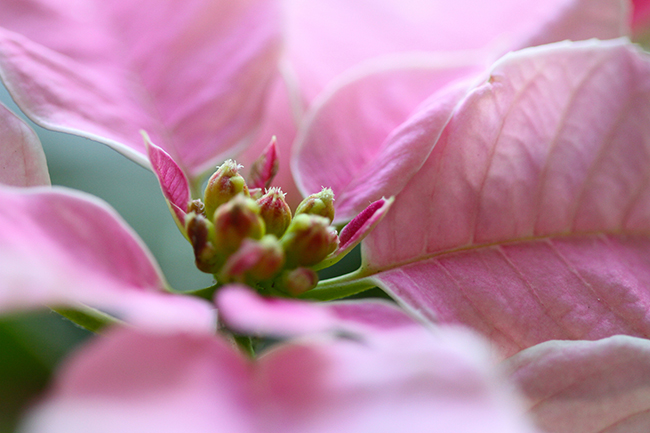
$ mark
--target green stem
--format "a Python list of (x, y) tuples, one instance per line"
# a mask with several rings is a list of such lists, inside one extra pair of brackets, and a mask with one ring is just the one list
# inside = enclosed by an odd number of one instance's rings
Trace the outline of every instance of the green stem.
[(362, 269), (360, 269), (351, 273), (334, 278), (320, 281), (315, 288), (299, 296), (301, 299), (305, 299), (323, 301), (327, 301), (334, 300), (350, 296), (372, 288), (376, 286), (374, 282), (365, 276)]
[(354, 248), (349, 248), (337, 255), (325, 259), (321, 262), (316, 265), (311, 267), (315, 271), (321, 270), (332, 266), (337, 263), (345, 257)]
[(82, 307), (74, 309), (70, 308), (58, 308), (50, 307), (52, 311), (57, 313), (79, 326), (94, 333), (100, 333), (106, 326), (122, 323), (120, 320), (94, 309), (87, 307)]
[(193, 291), (185, 292), (181, 292), (186, 295), (189, 295), (205, 299), (209, 301), (213, 300), (215, 292), (221, 286), (219, 283), (217, 283), (211, 286)]

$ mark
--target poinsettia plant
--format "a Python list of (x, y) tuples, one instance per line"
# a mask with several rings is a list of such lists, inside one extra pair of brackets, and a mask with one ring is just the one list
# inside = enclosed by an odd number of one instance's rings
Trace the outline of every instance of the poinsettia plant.
[[(41, 146), (33, 131), (6, 108), (0, 109), (0, 196), (0, 313), (49, 308), (100, 336), (71, 357), (44, 396), (24, 413), (19, 427), (26, 432), (101, 431), (354, 431), (637, 432), (650, 428), (648, 392), (650, 277), (650, 56), (627, 39), (644, 31), (645, 3), (614, 0), (555, 0), (543, 2), (409, 1), (194, 0), (186, 2), (140, 0), (105, 2), (30, 0), (0, 4), (0, 76), (19, 109), (39, 126), (99, 140), (153, 171), (171, 215), (201, 271), (214, 278), (210, 287), (171, 287), (145, 245), (107, 203), (85, 194), (51, 185)], [(355, 272), (322, 280), (317, 272), (343, 259), (361, 242), (361, 265)], [(314, 304), (354, 296), (377, 285), (397, 301), (349, 300)]]

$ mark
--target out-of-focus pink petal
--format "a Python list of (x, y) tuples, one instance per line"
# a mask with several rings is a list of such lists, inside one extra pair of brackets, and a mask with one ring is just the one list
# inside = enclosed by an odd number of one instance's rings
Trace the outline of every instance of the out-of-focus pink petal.
[[(473, 57), (424, 54), (415, 56), (403, 56), (402, 61), (375, 65), (354, 73), (352, 77), (343, 77), (341, 82), (317, 100), (297, 139), (292, 168), (298, 185), (305, 195), (318, 191), (323, 184), (332, 188), (336, 196), (336, 222), (349, 220), (365, 208), (367, 204), (380, 198), (398, 193), (427, 157), (437, 137), (444, 127), (456, 104), (464, 95), (469, 83), (447, 89), (446, 86), (457, 79), (479, 71)], [(430, 114), (424, 122), (416, 122), (395, 131), (411, 112), (429, 96), (441, 89), (440, 94), (434, 94), (429, 105)], [(408, 148), (403, 147), (408, 141)]]
[[(556, 5), (555, 10), (550, 13), (548, 20), (535, 22), (528, 29), (525, 36), (520, 40), (510, 39), (511, 48), (518, 49), (568, 40), (575, 41), (587, 40), (593, 38), (605, 40), (629, 36), (631, 31), (629, 21), (630, 10), (628, 1), (604, 0), (569, 0)], [(507, 50), (508, 46), (502, 45)]]
[(547, 431), (562, 433), (626, 433), (650, 431), (650, 340), (624, 336), (615, 336), (602, 340), (590, 342), (550, 341), (525, 350), (504, 362), (503, 366), (530, 400), (530, 410), (540, 426)]
[(632, 0), (633, 13), (632, 18), (632, 28), (635, 33), (642, 33), (648, 30), (648, 26), (650, 23), (650, 0)]
[(127, 329), (120, 329), (94, 341), (71, 360), (59, 378), (47, 401), (22, 429), (24, 433), (87, 432), (132, 432), (155, 431), (160, 433), (189, 431), (196, 432), (218, 431), (244, 433), (252, 432), (249, 426), (248, 410), (254, 410), (250, 387), (252, 368), (223, 340), (213, 337), (194, 335), (142, 335)]
[[(455, 79), (475, 73), (487, 63), (508, 50), (569, 39), (577, 40), (596, 37), (606, 39), (628, 34), (627, 15), (623, 2), (607, 0), (560, 0), (533, 4), (516, 1), (482, 2), (463, 0), (459, 2), (431, 1), (400, 2), (386, 0), (373, 3), (372, 14), (364, 10), (371, 7), (365, 2), (301, 2), (292, 12), (302, 20), (292, 28), (292, 19), (288, 20), (290, 33), (295, 32), (297, 41), (289, 37), (289, 54), (293, 56), (308, 102), (323, 89), (323, 93), (314, 100), (297, 140), (292, 168), (299, 188), (305, 195), (316, 191), (323, 185), (331, 187), (337, 196), (337, 222), (349, 220), (370, 202), (385, 196), (396, 195), (425, 160), (461, 93), (458, 89), (433, 96), (426, 123), (415, 119), (395, 130), (425, 98)], [(326, 33), (329, 27), (315, 24), (324, 16), (334, 17), (329, 22), (336, 26), (336, 32)], [(337, 52), (336, 58), (319, 67), (324, 55)], [(461, 51), (445, 56), (439, 51)], [(428, 57), (420, 51), (438, 51)], [(405, 148), (401, 145), (405, 138), (411, 144)], [(342, 73), (343, 77), (331, 82), (335, 75)], [(355, 44), (345, 43), (354, 36)], [(307, 36), (298, 37), (298, 29)]]
[(94, 197), (64, 189), (20, 189), (4, 187), (0, 189), (1, 206), (0, 211), (0, 308), (4, 311), (50, 306), (63, 306), (74, 307), (81, 304), (94, 308), (131, 323), (163, 330), (194, 330), (208, 332), (214, 330), (214, 313), (209, 304), (196, 299), (166, 293), (163, 276), (144, 245), (111, 208)]
[(290, 93), (286, 83), (279, 77), (271, 87), (265, 108), (264, 118), (258, 134), (252, 145), (238, 156), (237, 161), (242, 163), (248, 171), (253, 163), (264, 150), (272, 136), (277, 137), (277, 156), (279, 164), (278, 172), (271, 185), (281, 188), (286, 195), (286, 201), (293, 209), (301, 202), (302, 196), (295, 183), (290, 166), (292, 148), (297, 132), (296, 124), (302, 116), (293, 112)]
[(0, 32), (0, 74), (18, 105), (36, 122), (47, 128), (78, 134), (104, 142), (146, 165), (146, 152), (138, 131), (144, 129), (150, 133), (153, 141), (165, 149), (190, 176), (196, 176), (252, 137), (261, 120), (263, 103), (268, 87), (276, 73), (280, 34), (278, 4), (269, 0), (215, 1), (208, 0), (166, 1), (152, 0), (61, 2), (57, 0), (4, 1), (0, 9), (0, 25), (6, 28)]
[(50, 180), (45, 157), (41, 144), (35, 132), (24, 122), (16, 116), (4, 105), (0, 104), (0, 141), (1, 145), (0, 152), (0, 183), (12, 186), (29, 186), (50, 185)]
[(217, 337), (193, 335), (150, 336), (122, 329), (88, 346), (67, 365), (47, 400), (33, 411), (23, 427), (23, 433), (92, 432), (138, 432), (218, 431), (244, 433), (284, 432), (289, 433), (368, 433), (373, 432), (454, 433), (529, 433), (535, 431), (522, 417), (521, 410), (493, 371), (485, 346), (473, 336), (459, 330), (441, 330), (427, 339), (409, 340), (406, 333), (392, 338), (368, 338), (362, 341), (345, 338), (324, 338), (278, 345), (253, 363), (234, 353), (231, 347)]
[(364, 0), (352, 2), (345, 0), (327, 0), (315, 1), (288, 0), (284, 2), (286, 28), (287, 54), (299, 80), (299, 88), (307, 101), (311, 101), (333, 78), (363, 61), (388, 54), (423, 51), (453, 51), (483, 49), (491, 46), (491, 51), (497, 54), (533, 45), (557, 42), (565, 39), (578, 40), (592, 38), (608, 39), (626, 35), (628, 18), (625, 4), (618, 0), (552, 0), (541, 2), (523, 2), (519, 0), (504, 0), (496, 2), (469, 0), (448, 1), (444, 0), (416, 0), (407, 2), (396, 0)]
[(650, 171), (650, 63), (647, 56), (622, 40), (606, 42), (566, 43), (526, 50), (505, 57), (495, 65), (489, 79), (470, 93), (447, 126), (424, 166), (397, 198), (390, 212), (366, 240), (363, 253), (370, 272), (376, 272), (377, 281), (403, 303), (429, 319), (465, 323), (489, 336), (509, 354), (549, 339), (597, 339), (620, 333), (650, 337), (650, 238)]
[(274, 135), (271, 140), (262, 153), (255, 161), (252, 167), (248, 180), (248, 188), (269, 188), (272, 184), (272, 182), (279, 169), (279, 165), (277, 145), (277, 139)]
[(162, 149), (151, 142), (149, 137), (145, 133), (144, 138), (149, 160), (152, 166), (154, 172), (157, 177), (163, 193), (163, 195), (171, 208), (178, 223), (184, 224), (185, 219), (189, 203), (191, 199), (189, 184), (187, 178), (184, 173), (167, 152)]
[(340, 302), (315, 304), (303, 301), (273, 298), (263, 298), (251, 290), (242, 286), (232, 285), (219, 290), (215, 299), (219, 312), (220, 319), (230, 328), (243, 334), (282, 337), (289, 337), (319, 333), (366, 331), (370, 329), (375, 331), (407, 327), (421, 328), (423, 333), (428, 331), (393, 304), (378, 300), (359, 302)]

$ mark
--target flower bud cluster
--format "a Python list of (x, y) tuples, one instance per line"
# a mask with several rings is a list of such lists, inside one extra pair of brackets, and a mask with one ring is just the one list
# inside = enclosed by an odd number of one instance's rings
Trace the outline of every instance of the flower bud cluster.
[(197, 266), (201, 271), (213, 274), (220, 285), (234, 282), (247, 284), (263, 292), (296, 296), (315, 287), (318, 282), (318, 276), (312, 268), (319, 264), (337, 249), (339, 242), (337, 231), (330, 225), (334, 217), (333, 192), (327, 188), (306, 198), (298, 207), (294, 216), (285, 200), (285, 194), (278, 188), (249, 187), (239, 171), (242, 167), (229, 159), (209, 179), (202, 200), (194, 200), (189, 204), (185, 225), (187, 236), (193, 247)]

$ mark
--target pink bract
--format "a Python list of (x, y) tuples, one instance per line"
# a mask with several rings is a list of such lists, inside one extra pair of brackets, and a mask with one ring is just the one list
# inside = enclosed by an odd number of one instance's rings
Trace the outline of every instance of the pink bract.
[(414, 312), (435, 321), (467, 323), (489, 337), (508, 354), (550, 339), (596, 339), (619, 334), (650, 337), (650, 238), (650, 174), (650, 59), (623, 39), (606, 42), (562, 43), (512, 53), (495, 64), (486, 80), (471, 91), (456, 110), (421, 170), (413, 177), (396, 200), (391, 211), (367, 239), (363, 251), (369, 275)]
[(305, 120), (304, 127), (296, 141), (296, 159), (292, 160), (296, 181), (304, 193), (317, 190), (318, 186), (326, 184), (334, 190), (336, 197), (336, 222), (348, 221), (369, 203), (382, 197), (397, 194), (415, 172), (419, 169), (431, 150), (432, 137), (413, 130), (396, 131), (412, 110), (431, 94), (430, 103), (435, 114), (426, 117), (426, 127), (432, 131), (442, 131), (457, 103), (464, 95), (470, 82), (453, 83), (460, 77), (476, 74), (481, 70), (474, 64), (461, 62), (459, 66), (443, 66), (451, 59), (430, 59), (419, 68), (382, 71), (373, 70), (367, 77), (353, 81), (341, 90), (329, 95), (323, 104), (315, 103), (313, 112)]
[(632, 26), (635, 34), (642, 34), (648, 30), (648, 26), (650, 23), (650, 1), (646, 0), (632, 0), (633, 7)]
[(595, 341), (555, 341), (544, 343), (521, 352), (505, 362), (503, 366), (529, 399), (528, 405), (533, 416), (544, 430), (560, 433), (625, 433), (644, 432), (650, 430), (650, 340), (625, 336), (615, 336), (603, 340)]
[[(303, 193), (311, 193), (323, 185), (331, 187), (337, 197), (337, 222), (348, 220), (372, 201), (398, 193), (426, 159), (455, 106), (471, 83), (459, 86), (458, 79), (477, 76), (497, 57), (508, 51), (569, 39), (578, 40), (593, 38), (607, 39), (629, 35), (627, 6), (624, 2), (583, 0), (577, 1), (528, 2), (512, 1), (486, 2), (466, 0), (458, 2), (380, 2), (381, 6), (356, 21), (345, 18), (331, 21), (338, 26), (343, 22), (343, 31), (333, 35), (326, 35), (327, 27), (314, 25), (317, 18), (306, 15), (300, 25), (311, 25), (316, 31), (301, 30), (318, 36), (302, 38), (295, 44), (305, 51), (309, 42), (323, 49), (297, 54), (297, 69), (316, 70), (317, 59), (335, 48), (341, 60), (330, 62), (339, 74), (323, 72), (318, 85), (306, 86), (325, 90), (306, 92), (319, 95), (309, 101), (296, 141), (292, 163), (298, 186)], [(436, 114), (427, 116), (426, 122), (416, 128), (403, 124), (411, 113), (432, 94), (429, 103)], [(336, 1), (326, 6), (305, 2), (303, 9), (333, 14), (344, 3)], [(343, 45), (346, 35), (365, 31), (358, 44)], [(358, 2), (352, 11), (361, 15), (368, 2)], [(304, 72), (295, 75), (307, 82), (311, 76)], [(371, 46), (371, 41), (383, 41), (382, 48)], [(385, 24), (374, 28), (375, 21)], [(347, 28), (353, 22), (361, 26)]]
[(0, 104), (0, 139), (2, 143), (2, 151), (0, 155), (0, 184), (22, 187), (44, 185), (50, 185), (50, 180), (44, 153), (39, 140), (34, 131), (2, 104)]
[(231, 329), (242, 334), (281, 337), (292, 337), (318, 334), (355, 333), (375, 332), (383, 330), (397, 330), (408, 327), (413, 334), (421, 331), (423, 338), (431, 331), (392, 304), (382, 300), (375, 300), (326, 303), (313, 303), (295, 300), (261, 297), (246, 287), (231, 285), (218, 291), (215, 300), (220, 313), (220, 319)]
[[(384, 115), (391, 125), (401, 122), (431, 91), (438, 72), (434, 71), (433, 82), (423, 80), (422, 62), (404, 61), (404, 57), (440, 51), (465, 53), (477, 63), (508, 50), (565, 39), (610, 38), (626, 34), (627, 13), (619, 0), (553, 0), (533, 2), (510, 0), (488, 3), (476, 0), (449, 1), (345, 1), (249, 0), (235, 1), (189, 0), (185, 2), (148, 0), (110, 1), (9, 0), (0, 5), (0, 75), (17, 103), (34, 121), (47, 128), (78, 134), (106, 143), (143, 164), (148, 165), (138, 131), (144, 128), (193, 181), (216, 163), (253, 141), (257, 142), (240, 162), (250, 165), (273, 134), (278, 136), (281, 161), (288, 161), (298, 126), (319, 95), (376, 64), (382, 76), (387, 64), (394, 71), (401, 70), (401, 86), (410, 95), (419, 93), (422, 98), (409, 98)], [(395, 88), (378, 79), (372, 96), (385, 107), (393, 103)], [(361, 140), (365, 153), (362, 164), (367, 166), (384, 140), (369, 129), (370, 137)], [(278, 182), (293, 200), (298, 200), (286, 162), (280, 169)], [(367, 127), (349, 119), (356, 129), (364, 131)], [(304, 183), (302, 191), (311, 193), (311, 182)], [(364, 207), (360, 203), (348, 218)], [(466, 52), (482, 49), (483, 55)]]
[[(384, 327), (368, 326), (357, 328), (354, 336), (303, 333), (303, 338), (278, 344), (254, 361), (245, 359), (220, 338), (194, 335), (152, 336), (123, 329), (87, 347), (68, 364), (46, 401), (32, 413), (24, 428), (24, 432), (115, 431), (126, 432), (219, 431), (244, 433), (255, 432), (345, 433), (386, 432), (441, 433), (510, 432), (525, 433), (535, 431), (523, 418), (513, 397), (494, 373), (486, 347), (472, 335), (459, 329), (441, 329), (435, 333), (426, 332), (415, 324), (394, 326), (392, 317)], [(256, 311), (268, 309), (264, 316), (284, 315), (282, 300), (276, 305), (256, 303)], [(370, 306), (379, 323), (383, 314), (403, 314), (386, 304), (379, 306)], [(351, 318), (341, 318), (340, 325), (356, 322)], [(304, 317), (307, 329), (312, 329), (310, 315)], [(322, 308), (305, 305), (305, 310)], [(338, 321), (333, 314), (331, 323)]]
[(2, 205), (0, 212), (0, 310), (5, 311), (50, 307), (93, 308), (130, 323), (161, 330), (184, 330), (211, 333), (215, 328), (214, 310), (204, 301), (168, 293), (163, 276), (144, 245), (114, 210), (93, 196), (61, 188), (23, 189), (2, 187), (0, 191)]
[[(543, 431), (563, 433), (632, 432), (647, 431), (650, 426), (648, 414), (650, 390), (650, 340), (624, 336), (616, 336), (597, 341), (555, 341), (543, 343), (525, 350), (503, 362), (501, 367), (528, 397), (528, 408)], [(435, 327), (427, 331), (403, 312), (380, 300), (334, 302), (325, 304), (309, 304), (297, 301), (260, 298), (247, 288), (227, 287), (218, 293), (217, 300), (222, 319), (235, 331), (256, 335), (272, 335), (276, 337), (299, 336), (320, 333), (344, 335), (348, 338), (361, 338), (368, 333), (404, 332), (403, 338), (415, 337), (413, 344), (427, 340), (428, 332), (449, 331)]]
[(169, 154), (159, 147), (152, 143), (147, 134), (143, 134), (148, 156), (150, 162), (154, 173), (158, 179), (162, 192), (179, 227), (184, 227), (185, 218), (191, 198), (190, 188), (189, 183), (187, 178), (182, 170)]
[(414, 0), (407, 2), (392, 0), (360, 0), (352, 3), (345, 0), (318, 0), (307, 2), (299, 0), (286, 0), (283, 4), (285, 13), (286, 55), (306, 101), (311, 101), (336, 77), (360, 63), (386, 55), (410, 52), (434, 52), (490, 49), (496, 52), (570, 39), (584, 39), (598, 36), (608, 38), (619, 36), (626, 24), (627, 14), (620, 1), (604, 0), (557, 0), (526, 2), (507, 0), (496, 2), (484, 2), (473, 0), (460, 0), (453, 2), (441, 0)]
[(247, 0), (229, 1), (191, 0), (180, 2), (172, 0), (61, 1), (57, 0), (11, 0), (0, 5), (0, 75), (19, 106), (37, 123), (47, 128), (78, 134), (103, 142), (147, 166), (146, 153), (139, 131), (146, 130), (155, 142), (169, 152), (188, 175), (194, 178), (252, 138), (260, 121), (267, 89), (277, 72), (280, 38), (278, 4), (271, 0)]
[[(183, 330), (205, 332), (213, 332), (216, 318), (210, 305), (202, 301), (169, 294), (163, 276), (151, 255), (142, 242), (113, 209), (95, 197), (62, 188), (19, 188), (0, 185), (0, 312), (5, 312), (46, 307), (94, 309), (130, 323), (160, 330)], [(33, 130), (4, 107), (0, 105), (0, 128), (3, 144), (0, 160), (5, 166), (0, 171), (0, 179), (4, 184), (24, 186), (50, 184), (41, 144)]]

